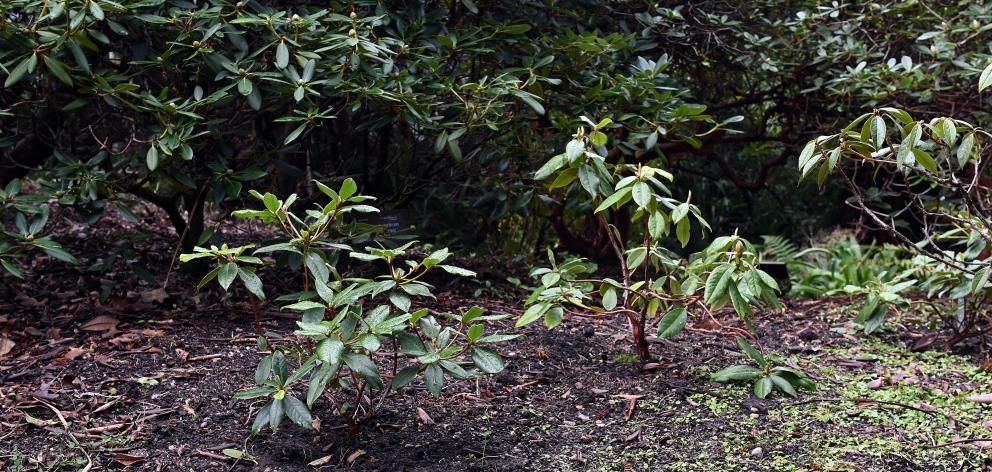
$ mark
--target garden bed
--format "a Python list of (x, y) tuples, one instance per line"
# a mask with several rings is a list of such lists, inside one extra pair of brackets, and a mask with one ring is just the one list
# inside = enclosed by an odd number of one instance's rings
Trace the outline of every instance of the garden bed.
[[(674, 340), (651, 339), (656, 359), (644, 364), (631, 355), (625, 327), (621, 322), (572, 319), (551, 333), (537, 325), (526, 328), (524, 340), (501, 347), (508, 366), (502, 374), (469, 382), (449, 383), (441, 397), (432, 397), (418, 381), (388, 401), (381, 416), (365, 426), (359, 438), (349, 437), (325, 399), (314, 405), (320, 431), (307, 431), (287, 422), (276, 432), (250, 437), (250, 414), (261, 404), (231, 399), (234, 391), (251, 386), (258, 358), (248, 305), (223, 302), (216, 292), (192, 292), (193, 282), (175, 274), (167, 290), (158, 290), (124, 271), (105, 275), (119, 285), (105, 302), (96, 287), (79, 283), (79, 270), (39, 261), (37, 283), (7, 287), (0, 309), (0, 336), (14, 343), (0, 361), (0, 470), (61, 470), (129, 468), (133, 470), (302, 470), (347, 468), (373, 470), (975, 470), (989, 465), (992, 439), (992, 404), (982, 402), (992, 391), (992, 374), (976, 355), (910, 350), (926, 332), (910, 313), (888, 324), (897, 332), (866, 338), (846, 325), (858, 308), (849, 299), (787, 300), (783, 311), (759, 313), (754, 323), (766, 350), (778, 351), (814, 378), (819, 388), (798, 398), (755, 399), (748, 386), (709, 382), (707, 375), (732, 363), (745, 362), (732, 338), (708, 331), (714, 327), (696, 323)], [(488, 285), (472, 282), (439, 287), (433, 310), (454, 310), (480, 304), (492, 311), (519, 314), (523, 293), (498, 279)], [(166, 270), (171, 252), (168, 236), (154, 236), (138, 244), (144, 264)], [(294, 318), (271, 303), (262, 311), (265, 328), (277, 333), (291, 333)], [(70, 237), (74, 252), (87, 254), (86, 246), (113, 240), (113, 223), (101, 223), (106, 238)], [(735, 316), (728, 312), (720, 320), (733, 325)]]

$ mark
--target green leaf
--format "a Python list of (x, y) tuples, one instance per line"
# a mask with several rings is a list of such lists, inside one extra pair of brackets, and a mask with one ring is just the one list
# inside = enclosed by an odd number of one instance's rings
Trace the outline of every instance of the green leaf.
[(419, 366), (409, 366), (402, 369), (397, 373), (392, 382), (390, 387), (393, 391), (397, 390), (410, 383), (416, 376), (420, 370)]
[(530, 107), (539, 115), (545, 115), (545, 108), (532, 96), (528, 94), (521, 92), (523, 93), (514, 94)]
[(977, 272), (974, 276), (971, 283), (971, 293), (976, 295), (984, 290), (992, 274), (992, 268), (986, 266)]
[(267, 380), (271, 374), (273, 361), (273, 355), (263, 356), (256, 369), (255, 374), (255, 381), (257, 384), (261, 384)]
[(676, 228), (676, 236), (680, 243), (683, 248), (687, 245), (690, 239), (690, 234), (691, 228), (690, 223), (688, 218), (683, 218), (677, 223)]
[(687, 321), (688, 313), (686, 308), (681, 306), (675, 308), (667, 313), (659, 322), (658, 327), (658, 337), (663, 338), (670, 338), (675, 336), (683, 331)]
[(978, 85), (978, 89), (980, 92), (991, 85), (992, 85), (992, 63), (989, 63), (981, 73)]
[(743, 319), (748, 319), (753, 315), (749, 302), (743, 297), (737, 284), (732, 281), (728, 284), (728, 294), (732, 304), (737, 314)]
[(544, 180), (562, 167), (567, 163), (567, 156), (564, 154), (559, 154), (550, 159), (535, 173), (534, 178), (536, 180)]
[(237, 449), (225, 448), (220, 452), (224, 455), (236, 459), (241, 459), (245, 457), (245, 453)]
[(20, 81), (28, 71), (33, 59), (35, 61), (37, 60), (37, 56), (33, 54), (24, 59), (16, 66), (11, 71), (4, 84), (4, 88), (8, 88)]
[(66, 251), (60, 248), (56, 247), (43, 247), (42, 250), (48, 255), (56, 259), (72, 264), (78, 264), (78, 259)]
[(437, 266), (446, 272), (455, 275), (467, 277), (475, 277), (477, 274), (473, 271), (458, 267), (449, 265), (441, 264)]
[(707, 279), (704, 291), (704, 302), (710, 305), (727, 294), (727, 287), (732, 277), (733, 269), (730, 264), (721, 264), (712, 271)]
[(523, 336), (522, 334), (516, 334), (512, 335), (504, 334), (494, 334), (485, 336), (478, 340), (477, 344), (495, 343), (504, 342), (519, 338)]
[(525, 326), (541, 318), (545, 312), (550, 308), (550, 305), (546, 303), (541, 303), (532, 305), (526, 309), (523, 315), (517, 321), (515, 326), (518, 328)]
[(578, 168), (571, 167), (573, 168), (567, 168), (563, 171), (559, 173), (549, 186), (550, 190), (567, 186), (573, 182), (577, 178), (578, 174)]
[(711, 374), (711, 380), (718, 382), (724, 382), (744, 380), (751, 380), (757, 378), (762, 375), (762, 371), (752, 366), (744, 365), (735, 365)]
[(478, 340), (483, 334), (485, 329), (484, 325), (480, 324), (475, 324), (470, 326), (466, 333), (466, 339), (470, 342), (474, 342)]
[(559, 306), (555, 306), (546, 312), (544, 318), (545, 324), (548, 329), (552, 329), (560, 325), (563, 319), (563, 309)]
[(233, 397), (240, 400), (251, 399), (260, 397), (272, 394), (275, 390), (275, 388), (268, 386), (261, 386), (239, 391), (234, 394)]
[(59, 80), (72, 87), (73, 82), (66, 69), (65, 64), (47, 54), (43, 59), (46, 66)]
[(963, 168), (967, 163), (972, 154), (972, 152), (975, 142), (975, 133), (968, 133), (962, 140), (956, 152), (957, 161), (958, 161), (959, 168)]
[(339, 368), (339, 364), (329, 364), (325, 363), (318, 368), (311, 377), (308, 389), (307, 398), (306, 402), (308, 407), (312, 407), (313, 403), (321, 396), (329, 382)]
[(383, 385), (376, 366), (368, 356), (350, 352), (344, 355), (345, 364), (352, 370), (363, 377), (369, 385), (375, 388), (382, 388)]
[(603, 200), (601, 204), (596, 208), (595, 212), (598, 213), (607, 209), (611, 207), (617, 203), (632, 192), (632, 187), (624, 187)]
[(89, 9), (92, 16), (98, 20), (103, 20), (105, 16), (103, 10), (96, 0), (91, 0), (87, 3), (89, 3)]
[(930, 154), (918, 148), (914, 148), (912, 151), (917, 162), (918, 163), (932, 174), (937, 174), (938, 172), (936, 163)]
[(221, 266), (218, 272), (218, 283), (227, 291), (230, 285), (234, 280), (238, 273), (238, 267), (236, 263), (230, 262)]
[(737, 337), (737, 343), (744, 353), (757, 363), (760, 367), (767, 367), (767, 362), (763, 355), (752, 345), (746, 341), (743, 337)]
[(876, 148), (880, 148), (884, 143), (886, 132), (886, 124), (884, 119), (880, 116), (875, 116), (872, 121), (872, 141)]
[(293, 310), (298, 311), (304, 311), (316, 309), (324, 309), (328, 308), (323, 304), (309, 300), (298, 302), (290, 305), (284, 306), (283, 309)]
[(907, 135), (899, 145), (897, 155), (897, 162), (901, 165), (907, 162), (909, 156), (919, 140), (922, 134), (922, 128), (919, 123), (914, 123)]
[(285, 139), (283, 145), (287, 145), (299, 137), (302, 132), (306, 129), (307, 123), (303, 123), (288, 134)]
[(812, 157), (815, 150), (816, 150), (817, 140), (810, 140), (806, 145), (801, 152), (799, 157), (798, 164), (798, 169), (803, 169)]
[(270, 404), (269, 415), (269, 426), (273, 431), (277, 429), (282, 420), (285, 415), (284, 402), (280, 399), (276, 399)]
[(617, 306), (618, 302), (618, 296), (616, 290), (612, 287), (608, 287), (605, 291), (602, 298), (602, 305), (604, 309), (608, 311), (612, 311)]
[(649, 185), (645, 182), (638, 182), (633, 186), (632, 193), (633, 199), (640, 209), (646, 208), (650, 202), (652, 197), (652, 193)]
[(792, 384), (786, 379), (775, 374), (771, 374), (770, 377), (772, 383), (780, 390), (792, 397), (796, 397), (797, 393), (794, 388)]
[(251, 429), (252, 434), (256, 434), (261, 431), (262, 428), (270, 422), (270, 414), (272, 403), (268, 404), (259, 411), (254, 420)]
[(500, 372), (504, 369), (505, 365), (501, 357), (492, 349), (480, 347), (476, 347), (472, 349), (471, 355), (474, 363), (482, 372), (490, 374), (495, 374)]
[(287, 67), (289, 63), (289, 51), (288, 47), (285, 42), (286, 41), (281, 41), (278, 45), (276, 51), (276, 60), (275, 64), (278, 69), (283, 69)]
[(258, 276), (252, 272), (239, 268), (238, 271), (238, 275), (244, 284), (246, 288), (260, 300), (264, 300), (265, 296), (263, 290), (263, 286), (262, 282)]
[(607, 142), (607, 135), (599, 130), (595, 130), (590, 133), (589, 136), (590, 141), (596, 146), (604, 146)]
[(345, 348), (344, 344), (338, 339), (327, 338), (319, 342), (317, 346), (316, 353), (319, 359), (325, 362), (335, 364), (339, 364)]
[(158, 147), (154, 145), (150, 145), (146, 153), (146, 164), (149, 170), (153, 171), (157, 168), (159, 160), (159, 156)]
[(286, 416), (294, 423), (306, 429), (311, 429), (313, 420), (310, 412), (306, 405), (302, 401), (295, 397), (288, 394), (283, 400)]
[(573, 139), (567, 143), (566, 148), (565, 154), (568, 162), (573, 163), (577, 161), (582, 155), (585, 151), (585, 147), (582, 141), (578, 139)]
[(444, 384), (444, 374), (442, 368), (436, 363), (432, 363), (427, 365), (424, 371), (424, 381), (427, 388), (433, 395), (438, 396), (440, 395)]
[(754, 394), (759, 398), (766, 398), (772, 390), (773, 385), (772, 381), (768, 376), (764, 376), (756, 381), (754, 385)]
[(594, 168), (588, 165), (583, 165), (579, 168), (578, 175), (580, 183), (584, 189), (588, 192), (590, 196), (595, 197), (598, 195), (598, 190), (600, 181)]
[(25, 275), (23, 271), (19, 268), (14, 265), (9, 261), (5, 259), (0, 259), (0, 264), (12, 275), (20, 279), (24, 279)]

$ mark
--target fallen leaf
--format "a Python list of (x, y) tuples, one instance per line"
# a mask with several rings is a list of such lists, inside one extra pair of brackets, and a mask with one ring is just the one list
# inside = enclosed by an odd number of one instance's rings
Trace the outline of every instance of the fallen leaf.
[(0, 337), (0, 359), (6, 357), (6, 355), (10, 353), (15, 346), (14, 342), (8, 338), (4, 337)]
[(427, 412), (418, 406), (416, 410), (418, 418), (426, 425), (430, 425), (435, 424), (435, 421), (426, 413)]
[(26, 421), (30, 424), (41, 427), (52, 426), (58, 424), (58, 420), (43, 420), (32, 416), (24, 412), (24, 417)]
[(130, 466), (139, 462), (146, 460), (146, 456), (141, 456), (122, 453), (115, 453), (111, 456), (115, 461), (120, 463), (126, 466)]
[(87, 331), (92, 331), (96, 332), (100, 331), (107, 332), (115, 332), (116, 328), (119, 323), (118, 319), (109, 315), (99, 315), (80, 326), (80, 329)]
[(116, 346), (124, 344), (130, 345), (135, 343), (141, 340), (141, 336), (137, 333), (133, 332), (129, 332), (113, 338), (108, 341), (110, 344)]
[(347, 461), (349, 464), (352, 463), (360, 457), (366, 454), (366, 450), (360, 449), (352, 453), (347, 457)]
[(160, 329), (145, 328), (139, 332), (146, 337), (160, 337), (165, 335), (165, 331)]
[(222, 450), (222, 454), (237, 459), (242, 459), (245, 455), (245, 453), (239, 450), (235, 449), (228, 448)]
[(69, 361), (74, 360), (87, 353), (88, 351), (80, 347), (70, 347), (68, 351), (62, 355), (62, 358)]
[(992, 394), (977, 394), (975, 395), (971, 395), (967, 397), (967, 400), (978, 403), (992, 403)]
[(307, 465), (311, 466), (315, 466), (313, 467), (324, 465), (328, 463), (333, 457), (333, 455), (328, 455), (323, 457), (322, 457), (312, 461)]
[(879, 378), (877, 378), (868, 383), (867, 386), (869, 389), (876, 390), (882, 387), (884, 383), (883, 379)]

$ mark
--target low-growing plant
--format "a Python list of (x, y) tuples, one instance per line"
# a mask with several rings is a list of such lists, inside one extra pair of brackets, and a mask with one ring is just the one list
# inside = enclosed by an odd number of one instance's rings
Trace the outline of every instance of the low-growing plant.
[(800, 296), (822, 296), (851, 295), (863, 298), (864, 302), (854, 321), (862, 326), (866, 334), (872, 334), (883, 327), (886, 314), (893, 310), (908, 307), (910, 302), (905, 293), (917, 287), (919, 281), (915, 278), (920, 266), (914, 262), (912, 255), (900, 247), (892, 245), (861, 245), (850, 235), (823, 246), (813, 247), (798, 252), (791, 258), (786, 260), (792, 279), (792, 294)]
[(18, 278), (25, 278), (24, 270), (17, 265), (16, 261), (35, 251), (40, 251), (56, 259), (76, 265), (79, 260), (63, 249), (61, 245), (45, 232), (51, 213), (50, 208), (44, 201), (48, 198), (43, 195), (27, 195), (22, 193), (21, 180), (13, 179), (0, 192), (0, 218), (10, 217), (13, 221), (13, 228), (4, 228), (0, 235), (0, 265), (5, 271)]
[(743, 338), (737, 338), (737, 342), (741, 349), (757, 366), (747, 365), (736, 365), (725, 368), (711, 375), (711, 380), (718, 382), (730, 382), (753, 381), (753, 390), (755, 395), (760, 398), (765, 398), (775, 390), (780, 391), (795, 398), (800, 390), (815, 390), (815, 384), (803, 373), (796, 369), (785, 365), (785, 360), (776, 353), (770, 353), (766, 356)]
[[(538, 180), (554, 177), (549, 189), (564, 191), (564, 201), (593, 212), (607, 236), (620, 272), (616, 278), (598, 275), (596, 264), (576, 257), (559, 263), (549, 250), (550, 267), (532, 269), (531, 275), (541, 280), (527, 301), (528, 307), (516, 323), (519, 327), (542, 319), (550, 329), (559, 325), (567, 314), (582, 316), (621, 316), (626, 318), (637, 354), (644, 360), (651, 358), (646, 334), (648, 322), (657, 319), (658, 336), (667, 338), (682, 333), (692, 308), (712, 316), (711, 311), (729, 304), (747, 324), (755, 307), (778, 306), (778, 285), (772, 277), (757, 267), (756, 253), (750, 243), (737, 235), (718, 237), (704, 250), (684, 258), (665, 246), (672, 235), (683, 248), (689, 243), (693, 227), (704, 235), (708, 226), (699, 209), (691, 203), (691, 193), (684, 201), (674, 198), (663, 180), (672, 181), (672, 175), (662, 169), (642, 163), (630, 164), (608, 160), (605, 145), (612, 120), (605, 119), (597, 123), (583, 116), (591, 131), (580, 127), (564, 152), (551, 158), (535, 175)], [(607, 214), (615, 221), (630, 224), (630, 231), (623, 231), (607, 219)], [(729, 331), (746, 336), (754, 336), (746, 329), (725, 327)]]
[[(199, 248), (180, 257), (183, 262), (204, 258), (215, 260), (217, 266), (200, 281), (200, 288), (215, 279), (225, 291), (239, 278), (253, 299), (263, 300), (266, 296), (256, 269), (267, 264), (263, 258), (272, 255), (286, 256), (288, 270), (295, 268), (301, 275), (298, 289), (275, 300), (287, 303), (283, 308), (301, 313), (294, 339), (285, 343), (270, 342), (263, 336), (259, 338), (259, 349), (268, 353), (261, 360), (254, 376), (257, 386), (235, 393), (237, 399), (266, 398), (266, 403), (257, 413), (251, 429), (255, 434), (268, 425), (274, 431), (285, 418), (305, 428), (311, 428), (313, 405), (322, 397), (329, 398), (353, 435), (361, 423), (375, 416), (387, 396), (420, 377), (431, 394), (440, 395), (447, 378), (464, 379), (501, 372), (505, 362), (489, 345), (514, 339), (517, 335), (487, 334), (487, 323), (509, 316), (488, 314), (478, 306), (457, 314), (432, 312), (426, 308), (415, 309), (416, 300), (434, 297), (424, 277), (438, 269), (456, 276), (473, 276), (474, 272), (444, 263), (451, 254), (444, 248), (418, 258), (408, 253), (414, 241), (395, 248), (366, 246), (363, 251), (356, 251), (347, 243), (362, 232), (360, 224), (345, 218), (352, 213), (378, 211), (367, 203), (374, 198), (357, 194), (356, 182), (347, 178), (338, 191), (317, 182), (317, 188), (331, 200), (299, 214), (291, 209), (297, 195), (281, 200), (272, 194), (250, 193), (263, 204), (261, 209), (236, 210), (234, 216), (261, 220), (281, 234), (281, 238), (257, 249), (252, 246)], [(370, 278), (340, 275), (336, 268), (339, 253), (344, 252), (353, 260), (382, 268), (381, 274)], [(302, 382), (308, 385), (302, 400), (295, 387)]]

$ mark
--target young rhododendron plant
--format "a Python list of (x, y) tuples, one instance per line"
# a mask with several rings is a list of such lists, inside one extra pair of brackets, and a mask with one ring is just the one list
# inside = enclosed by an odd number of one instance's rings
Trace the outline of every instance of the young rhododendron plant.
[[(525, 325), (543, 318), (549, 329), (557, 326), (567, 314), (602, 316), (623, 316), (628, 321), (634, 345), (639, 356), (646, 361), (650, 356), (646, 334), (648, 324), (657, 320), (658, 337), (672, 337), (684, 331), (690, 312), (713, 318), (712, 311), (730, 304), (747, 324), (755, 307), (778, 306), (778, 285), (772, 277), (759, 268), (755, 249), (748, 241), (736, 235), (717, 238), (704, 250), (684, 258), (666, 247), (672, 233), (683, 248), (688, 244), (694, 227), (703, 234), (709, 227), (689, 195), (684, 202), (674, 198), (663, 180), (672, 180), (671, 174), (646, 162), (633, 164), (607, 159), (605, 130), (613, 124), (609, 118), (596, 123), (583, 117), (593, 131), (580, 128), (566, 147), (565, 153), (554, 156), (535, 175), (540, 180), (554, 176), (550, 189), (564, 191), (563, 201), (593, 211), (608, 236), (619, 271), (619, 278), (597, 276), (596, 265), (582, 259), (571, 259), (559, 264), (549, 250), (550, 267), (534, 269), (531, 273), (542, 282), (528, 300), (529, 307), (518, 321), (517, 325)], [(753, 338), (750, 330), (724, 326), (725, 331)]]
[[(859, 317), (872, 332), (880, 327), (887, 307), (908, 303), (900, 293), (910, 288), (933, 297), (954, 300), (958, 310), (945, 310), (943, 320), (954, 334), (947, 340), (948, 345), (988, 332), (992, 324), (992, 317), (987, 309), (992, 293), (990, 278), (992, 274), (992, 200), (989, 188), (990, 175), (987, 144), (992, 135), (985, 129), (951, 117), (937, 117), (927, 121), (916, 120), (907, 110), (885, 107), (863, 114), (837, 133), (818, 137), (810, 141), (800, 154), (798, 165), (803, 179), (814, 175), (821, 187), (829, 175), (837, 175), (852, 193), (851, 203), (861, 209), (867, 223), (885, 232), (909, 249), (919, 254), (906, 280), (884, 290), (867, 293), (867, 304)], [(979, 90), (992, 84), (991, 64), (981, 75)]]
[[(459, 313), (433, 313), (427, 308), (417, 308), (417, 300), (433, 297), (425, 276), (439, 269), (455, 276), (474, 276), (473, 272), (443, 263), (451, 256), (447, 249), (436, 250), (426, 257), (413, 258), (408, 252), (414, 241), (396, 248), (368, 247), (356, 252), (347, 242), (363, 233), (360, 225), (346, 218), (350, 213), (378, 211), (366, 203), (374, 198), (357, 194), (356, 182), (348, 178), (337, 191), (319, 183), (315, 184), (331, 201), (299, 214), (290, 209), (297, 196), (292, 195), (284, 201), (271, 194), (252, 193), (263, 205), (263, 209), (235, 211), (237, 217), (259, 219), (281, 233), (281, 239), (258, 249), (252, 246), (199, 248), (181, 258), (183, 262), (200, 258), (213, 258), (217, 267), (205, 276), (200, 287), (215, 279), (227, 291), (237, 277), (255, 300), (265, 298), (261, 280), (254, 272), (268, 254), (284, 256), (289, 269), (296, 267), (300, 274), (299, 290), (279, 297), (285, 309), (301, 313), (294, 341), (275, 343), (259, 337), (259, 348), (266, 353), (254, 374), (257, 386), (235, 393), (237, 399), (267, 399), (257, 412), (252, 428), (253, 434), (268, 426), (275, 430), (285, 417), (304, 428), (311, 428), (313, 404), (323, 397), (329, 398), (335, 411), (355, 435), (361, 423), (375, 415), (386, 397), (420, 377), (429, 392), (439, 396), (448, 378), (460, 380), (501, 372), (505, 362), (490, 345), (514, 339), (517, 335), (487, 334), (487, 324), (509, 315), (490, 315), (478, 306)], [(379, 267), (381, 274), (373, 277), (341, 276), (335, 268), (339, 252), (346, 252), (351, 259)], [(296, 384), (307, 384), (305, 396), (297, 392)]]
[(738, 338), (737, 342), (743, 353), (759, 367), (748, 365), (736, 365), (725, 368), (711, 375), (711, 379), (718, 382), (740, 382), (753, 381), (753, 393), (760, 398), (765, 398), (774, 391), (780, 391), (793, 397), (797, 396), (799, 390), (815, 390), (815, 384), (802, 372), (792, 367), (785, 365), (786, 361), (776, 353), (763, 354), (743, 338)]

